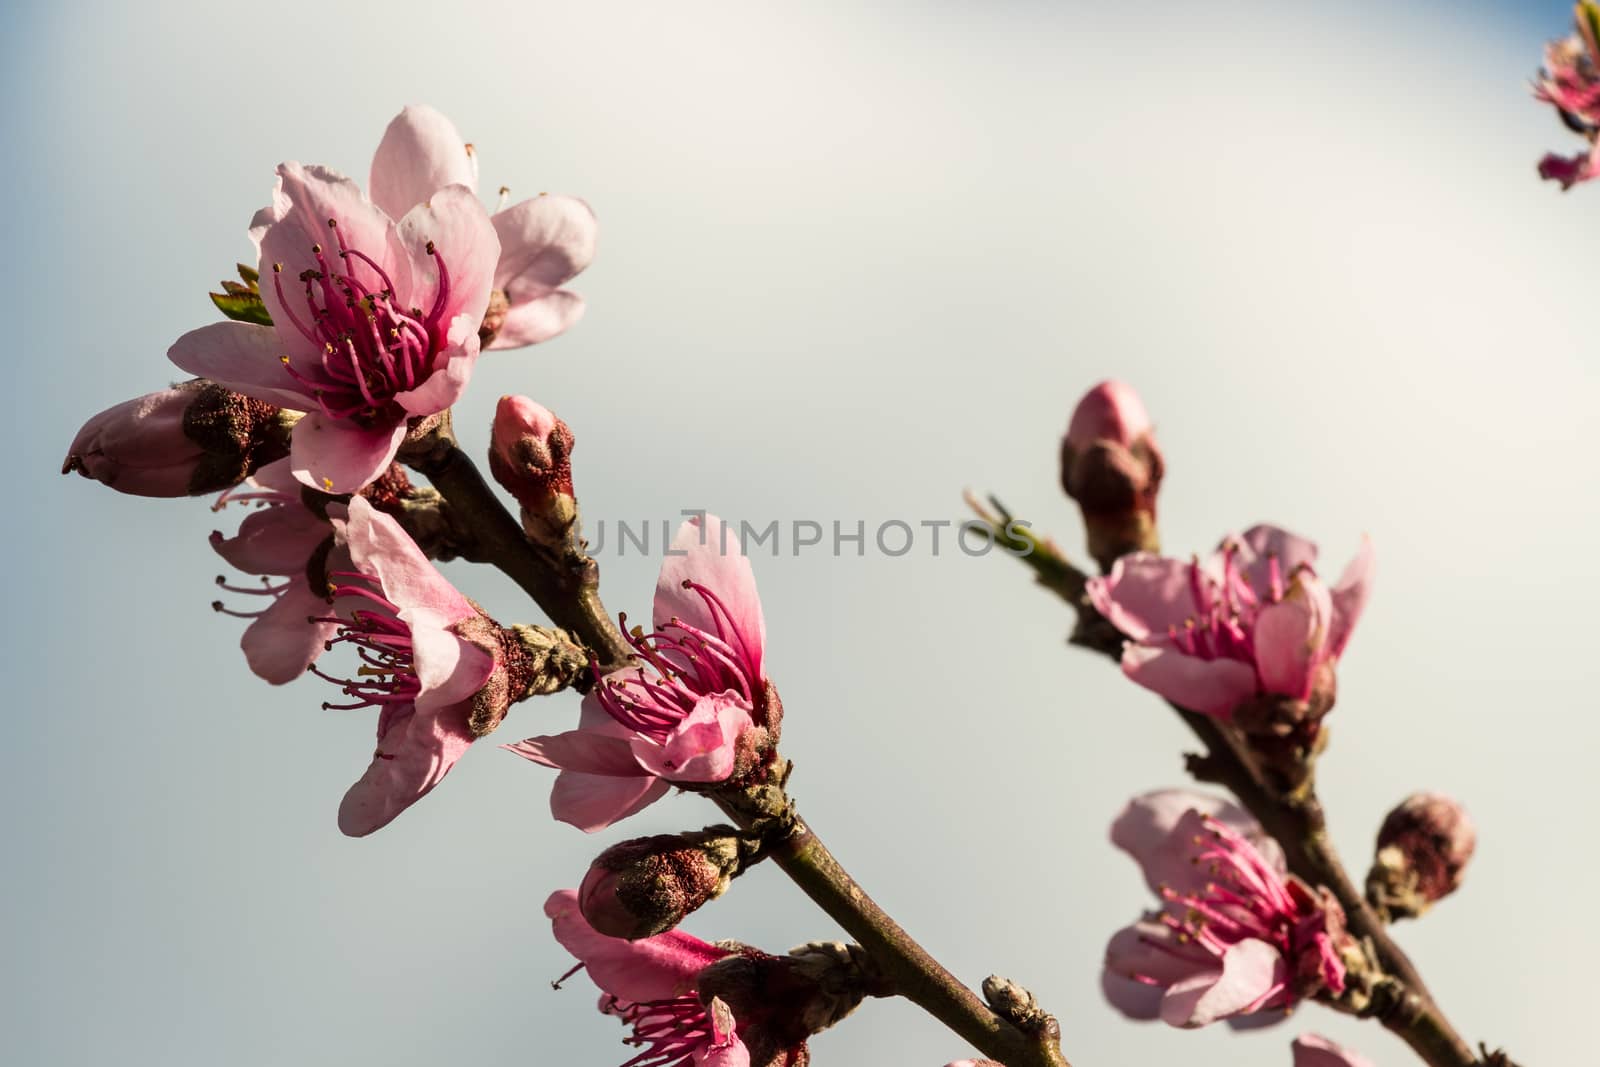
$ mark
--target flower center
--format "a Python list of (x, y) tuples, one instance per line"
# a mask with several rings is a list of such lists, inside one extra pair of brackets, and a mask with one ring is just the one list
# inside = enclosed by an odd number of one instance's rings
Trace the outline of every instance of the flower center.
[[(619, 616), (626, 639), (649, 668), (635, 668), (631, 677), (602, 679), (595, 690), (605, 710), (615, 721), (643, 736), (662, 743), (703, 697), (730, 691), (753, 709), (763, 693), (753, 651), (746, 646), (722, 601), (706, 587), (687, 580), (682, 585), (703, 598), (717, 631), (712, 635), (675, 617), (653, 632), (627, 628), (625, 614)], [(598, 677), (598, 665), (591, 665)]]
[(399, 607), (384, 597), (376, 580), (358, 572), (330, 572), (333, 601), (352, 600), (364, 605), (350, 609), (347, 617), (331, 617), (312, 621), (340, 622), (340, 628), (324, 647), (330, 651), (338, 644), (348, 644), (356, 649), (360, 662), (355, 678), (341, 678), (325, 673), (314, 665), (308, 668), (318, 676), (340, 687), (341, 693), (354, 699), (348, 704), (323, 703), (322, 708), (343, 710), (413, 702), (422, 689), (412, 661), (412, 641), (410, 627), (398, 618)]
[[(327, 223), (339, 244), (338, 259), (342, 269), (335, 270), (320, 243), (311, 246), (318, 267), (302, 271), (298, 277), (303, 286), (302, 313), (297, 313), (283, 285), (281, 264), (275, 264), (273, 281), (280, 303), (292, 327), (320, 349), (320, 359), (313, 365), (296, 367), (287, 355), (281, 357), (288, 374), (314, 397), (328, 417), (366, 422), (404, 416), (394, 401), (395, 395), (418, 387), (433, 373), (437, 356), (444, 347), (448, 323), (443, 321), (451, 288), (447, 266), (431, 240), (425, 248), (438, 267), (437, 293), (429, 311), (396, 305), (394, 282), (372, 257), (347, 245), (335, 219)], [(378, 278), (382, 288), (371, 290), (353, 275), (352, 260), (367, 266)]]
[(641, 1004), (628, 1003), (612, 997), (601, 1007), (606, 1013), (615, 1015), (633, 1028), (633, 1036), (624, 1042), (645, 1049), (620, 1067), (681, 1067), (692, 1062), (699, 1051), (730, 1045), (732, 1038), (719, 1042), (711, 1018), (696, 996), (686, 995), (675, 999)]

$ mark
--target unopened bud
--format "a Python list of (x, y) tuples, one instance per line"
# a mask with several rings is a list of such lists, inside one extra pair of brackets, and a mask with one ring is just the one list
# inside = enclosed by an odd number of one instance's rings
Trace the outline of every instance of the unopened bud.
[(1144, 405), (1132, 387), (1117, 381), (1104, 381), (1088, 391), (1075, 408), (1061, 447), (1061, 478), (1064, 491), (1079, 504), (1085, 522), (1090, 553), (1107, 572), (1118, 557), (1136, 551), (1158, 551), (1155, 505), (1165, 465)]
[(715, 825), (701, 831), (652, 836), (621, 842), (605, 850), (593, 862), (579, 890), (579, 907), (591, 927), (605, 935), (635, 941), (672, 930), (683, 918), (725, 891), (731, 879), (741, 871), (754, 846), (740, 838), (735, 828)]
[(524, 528), (530, 537), (542, 543), (560, 543), (577, 519), (570, 458), (575, 439), (566, 424), (547, 409), (526, 397), (503, 395), (498, 404), (493, 424), (489, 465), (494, 478), (516, 498), (521, 506)]
[(121, 492), (148, 497), (170, 497), (207, 494), (236, 486), (258, 468), (287, 454), (288, 417), (273, 405), (238, 394), (201, 378), (118, 404), (90, 418), (74, 438), (61, 473), (77, 472)]
[(1377, 910), (1393, 919), (1421, 916), (1432, 904), (1456, 890), (1462, 882), (1466, 866), (1476, 847), (1476, 827), (1458, 802), (1440, 793), (1417, 793), (1408, 798), (1388, 814), (1378, 834), (1376, 856), (1367, 880), (1367, 897)]

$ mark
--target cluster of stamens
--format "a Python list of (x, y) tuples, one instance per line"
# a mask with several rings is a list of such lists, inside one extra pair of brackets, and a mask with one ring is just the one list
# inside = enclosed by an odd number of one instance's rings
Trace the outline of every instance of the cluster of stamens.
[(344, 710), (412, 702), (422, 689), (412, 661), (413, 642), (410, 627), (399, 618), (399, 607), (383, 596), (378, 581), (358, 572), (331, 572), (333, 602), (352, 601), (364, 605), (349, 609), (346, 617), (314, 618), (308, 621), (341, 623), (333, 638), (324, 644), (330, 652), (338, 643), (352, 645), (361, 661), (354, 678), (339, 678), (323, 672), (313, 664), (308, 670), (339, 687), (342, 693), (354, 700), (346, 704), (323, 703), (322, 708)]
[(1207, 660), (1227, 658), (1254, 663), (1253, 629), (1256, 617), (1263, 605), (1282, 601), (1286, 591), (1285, 579), (1277, 556), (1268, 556), (1267, 588), (1259, 591), (1252, 588), (1244, 573), (1236, 564), (1237, 544), (1229, 543), (1222, 549), (1223, 575), (1220, 583), (1202, 568), (1197, 557), (1190, 562), (1190, 592), (1195, 611), (1181, 626), (1169, 626), (1168, 636), (1184, 654)]
[(629, 677), (609, 677), (594, 689), (605, 710), (616, 722), (645, 737), (662, 742), (705, 696), (729, 691), (753, 709), (762, 697), (756, 651), (747, 647), (722, 600), (704, 586), (685, 579), (682, 586), (702, 597), (718, 631), (712, 635), (675, 617), (650, 634), (637, 627), (628, 630), (625, 614), (619, 617), (631, 647), (650, 669), (634, 668)]
[(669, 1000), (639, 1004), (626, 1002), (610, 996), (602, 1003), (602, 1011), (616, 1016), (633, 1028), (633, 1035), (623, 1043), (645, 1049), (619, 1067), (682, 1067), (693, 1062), (700, 1051), (727, 1046), (732, 1041), (719, 1042), (711, 1018), (697, 996), (688, 995)]
[[(430, 311), (397, 306), (393, 280), (371, 256), (347, 245), (335, 219), (327, 222), (339, 245), (337, 256), (345, 270), (335, 270), (320, 243), (311, 245), (317, 266), (300, 272), (308, 321), (296, 313), (282, 283), (282, 264), (273, 265), (273, 284), (289, 324), (320, 349), (320, 361), (314, 368), (296, 368), (287, 355), (280, 357), (289, 375), (315, 398), (325, 416), (342, 419), (374, 420), (390, 415), (395, 394), (417, 388), (436, 370), (435, 358), (443, 346), (448, 324), (443, 319), (451, 289), (447, 267), (431, 240), (425, 248), (438, 267), (438, 288)], [(352, 260), (364, 265), (378, 277), (382, 287), (374, 291), (355, 277)]]
[[(244, 482), (220, 494), (211, 509), (218, 512), (231, 503), (252, 504), (258, 508), (277, 507), (292, 503), (298, 504), (298, 499), (277, 491), (259, 488)], [(294, 581), (303, 579), (293, 577), (275, 583), (272, 578), (263, 576), (259, 588), (230, 585), (224, 575), (218, 575), (215, 580), (217, 586), (226, 592), (249, 596), (270, 596), (273, 602), (291, 588)], [(220, 600), (214, 600), (211, 606), (217, 613), (239, 618), (256, 619), (272, 606), (270, 602), (263, 608), (253, 611), (241, 611), (229, 608)], [(213, 531), (209, 538), (214, 547), (225, 539), (220, 531)]]

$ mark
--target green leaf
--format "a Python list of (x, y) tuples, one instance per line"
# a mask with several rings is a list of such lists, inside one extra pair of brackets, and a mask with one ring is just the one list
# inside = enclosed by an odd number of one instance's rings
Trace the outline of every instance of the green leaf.
[(222, 293), (210, 292), (210, 298), (219, 310), (230, 319), (264, 325), (271, 325), (272, 321), (260, 296), (258, 271), (243, 264), (236, 264), (242, 283), (226, 279), (221, 282)]

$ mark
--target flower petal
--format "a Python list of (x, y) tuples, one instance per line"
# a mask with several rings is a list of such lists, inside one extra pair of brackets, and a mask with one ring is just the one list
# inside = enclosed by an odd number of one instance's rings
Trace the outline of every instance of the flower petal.
[[(691, 517), (680, 526), (662, 564), (654, 598), (653, 619), (658, 627), (675, 617), (702, 631), (722, 636), (730, 646), (740, 653), (752, 678), (760, 678), (765, 636), (764, 619), (751, 564), (742, 551), (738, 532), (713, 515)], [(717, 608), (693, 588), (684, 588), (685, 581), (707, 588), (720, 604)]]
[(1281, 847), (1267, 835), (1254, 816), (1233, 801), (1216, 795), (1188, 789), (1168, 789), (1146, 793), (1132, 799), (1111, 826), (1111, 842), (1133, 857), (1142, 869), (1148, 887), (1158, 895), (1164, 884), (1183, 896), (1202, 892), (1211, 875), (1193, 863), (1193, 852), (1186, 841), (1175, 839), (1175, 831), (1184, 815), (1193, 810), (1216, 819), (1248, 839), (1280, 873), (1285, 869)]
[(730, 693), (701, 698), (689, 715), (676, 725), (662, 745), (642, 736), (633, 737), (631, 744), (635, 757), (644, 768), (668, 781), (691, 783), (720, 782), (730, 778), (735, 766), (736, 748), (740, 735), (753, 726), (749, 709)]
[(1293, 1067), (1374, 1067), (1373, 1062), (1367, 1058), (1344, 1048), (1317, 1034), (1303, 1034), (1292, 1042)]
[(434, 369), (417, 388), (396, 394), (394, 399), (412, 416), (431, 415), (451, 407), (466, 390), (479, 353), (478, 322), (467, 315), (458, 315), (451, 321), (446, 338), (446, 347), (435, 356)]
[(377, 749), (365, 774), (346, 792), (338, 812), (339, 829), (348, 836), (364, 836), (380, 829), (437, 785), (474, 740), (465, 703), (429, 710), (406, 704), (385, 706), (379, 720)]
[(1256, 665), (1262, 685), (1266, 691), (1302, 700), (1310, 695), (1315, 668), (1325, 659), (1332, 602), (1326, 586), (1308, 571), (1302, 571), (1293, 579), (1288, 596), (1276, 603), (1268, 605), (1260, 612), (1253, 631)]
[(586, 306), (583, 297), (569, 290), (555, 290), (514, 305), (507, 312), (498, 331), (488, 347), (492, 350), (511, 349), (541, 343), (562, 333), (582, 318)]
[(313, 552), (332, 534), (331, 527), (297, 502), (271, 506), (249, 513), (241, 523), (235, 536), (228, 539), (214, 533), (210, 545), (232, 566), (249, 574), (303, 576)]
[(1168, 637), (1160, 636), (1126, 646), (1121, 660), (1124, 675), (1187, 710), (1227, 719), (1238, 705), (1253, 696), (1257, 690), (1256, 674), (1252, 665), (1230, 659), (1205, 660), (1184, 654)]
[(585, 774), (574, 771), (561, 771), (551, 791), (550, 806), (553, 817), (588, 833), (599, 831), (636, 813), (662, 797), (669, 791), (670, 783), (650, 775), (633, 778)]
[(560, 734), (536, 736), (503, 747), (530, 761), (554, 768), (598, 776), (630, 778), (652, 776), (639, 764), (627, 739), (607, 736), (593, 731), (579, 729)]
[(556, 289), (589, 267), (595, 256), (598, 224), (588, 204), (573, 196), (543, 195), (521, 202), (495, 214), (492, 220), (501, 242), (501, 256), (494, 275), (495, 287), (505, 291), (513, 306)]
[(198, 377), (210, 379), (238, 393), (291, 410), (301, 411), (315, 407), (315, 403), (292, 378), (283, 364), (285, 348), (273, 327), (227, 320), (184, 333), (169, 349), (168, 358), (179, 368)]
[(500, 252), (500, 242), (488, 215), (473, 191), (460, 183), (440, 189), (409, 210), (398, 223), (398, 234), (411, 259), (412, 285), (407, 305), (427, 310), (433, 308), (441, 291), (441, 277), (447, 277), (443, 304), (437, 316), (445, 322), (465, 313), (470, 318), (474, 329), (483, 321)]
[(1375, 571), (1375, 552), (1370, 538), (1364, 535), (1356, 555), (1344, 570), (1332, 592), (1332, 618), (1328, 638), (1328, 654), (1335, 658), (1341, 656), (1363, 611), (1370, 593)]
[(545, 915), (551, 919), (556, 940), (584, 965), (590, 977), (602, 991), (624, 1000), (642, 1003), (673, 999), (696, 991), (696, 978), (707, 967), (730, 953), (678, 930), (635, 941), (609, 937), (594, 930), (581, 913), (576, 890), (567, 889), (552, 894), (545, 903)]
[(386, 472), (406, 434), (406, 423), (369, 429), (351, 421), (331, 418), (314, 410), (295, 425), (291, 439), (291, 468), (296, 478), (305, 485), (329, 494), (356, 493)]
[(1263, 940), (1247, 939), (1229, 947), (1224, 954), (1220, 970), (1183, 979), (1169, 987), (1162, 1004), (1161, 1017), (1170, 1025), (1187, 1028), (1201, 1027), (1229, 1016), (1255, 1010), (1284, 987), (1288, 976), (1287, 965), (1278, 949)]
[(242, 636), (240, 644), (252, 672), (271, 684), (281, 685), (300, 677), (324, 650), (324, 646), (338, 628), (338, 623), (310, 622), (313, 617), (321, 618), (328, 614), (326, 601), (311, 589), (304, 578), (300, 577), (268, 608), (249, 625)]
[(478, 167), (476, 157), (466, 146), (453, 123), (436, 109), (423, 105), (409, 105), (389, 123), (374, 155), (368, 185), (371, 199), (392, 218), (398, 219), (446, 185), (459, 184), (473, 190), (477, 189)]
[(1122, 633), (1134, 640), (1140, 640), (1152, 633), (1165, 633), (1170, 627), (1180, 626), (1198, 610), (1193, 590), (1196, 579), (1193, 564), (1143, 552), (1125, 556), (1115, 562), (1109, 576), (1092, 578), (1088, 584), (1088, 591), (1095, 608)]

